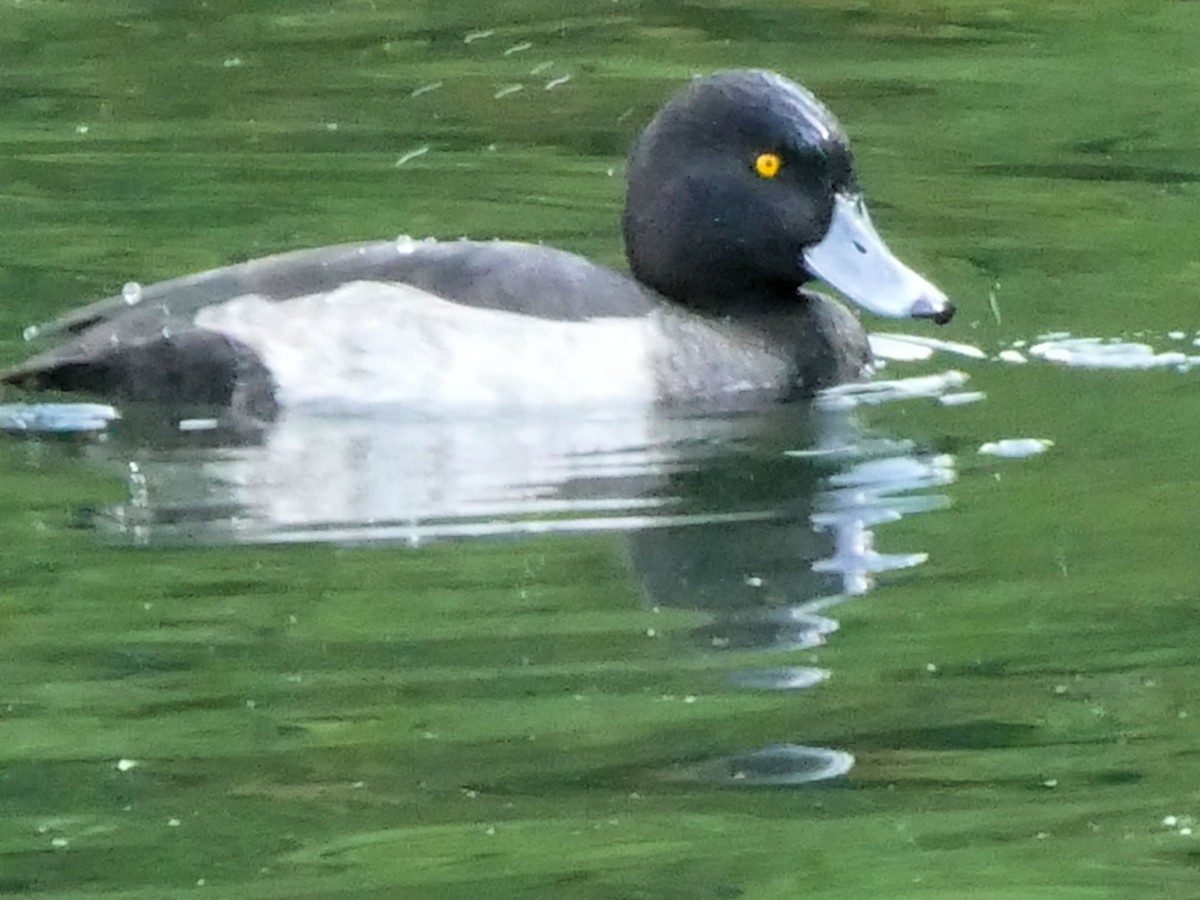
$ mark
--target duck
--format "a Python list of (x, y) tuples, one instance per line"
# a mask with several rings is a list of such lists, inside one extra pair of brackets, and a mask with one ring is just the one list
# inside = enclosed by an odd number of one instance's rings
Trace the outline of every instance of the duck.
[(772, 403), (809, 398), (829, 387), (869, 377), (873, 363), (865, 328), (844, 303), (811, 287), (818, 279), (870, 314), (893, 318), (950, 322), (956, 308), (937, 287), (896, 258), (871, 223), (846, 135), (831, 112), (804, 86), (775, 72), (741, 68), (694, 78), (666, 101), (637, 138), (628, 157), (622, 229), (628, 274), (546, 245), (506, 241), (387, 239), (288, 252), (145, 286), (130, 282), (121, 292), (26, 330), (26, 338), (56, 336), (62, 342), (0, 372), (0, 382), (28, 391), (55, 390), (178, 409), (211, 408), (244, 420), (268, 423), (286, 409), (397, 406), (421, 412), (724, 403), (752, 398)]

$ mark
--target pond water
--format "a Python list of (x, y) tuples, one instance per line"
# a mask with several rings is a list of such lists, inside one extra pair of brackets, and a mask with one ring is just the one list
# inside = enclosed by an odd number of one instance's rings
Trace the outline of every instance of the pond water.
[(28, 354), (22, 330), (96, 296), (274, 251), (402, 234), (540, 240), (619, 266), (623, 152), (657, 105), (691, 74), (748, 65), (777, 69), (810, 85), (847, 125), (878, 225), (896, 251), (955, 298), (961, 314), (943, 330), (867, 321), (885, 365), (874, 386), (835, 391), (809, 409), (422, 421), (395, 414), (285, 417), (258, 442), (237, 443), (195, 421), (186, 432), (149, 429), (137, 411), (6, 394), (0, 416), (0, 758), (0, 896), (376, 898), (1193, 897), (1200, 894), (1200, 564), (1193, 540), (1200, 522), (1200, 320), (1200, 148), (1200, 3), (1102, 0), (1086, 4), (953, 0), (637, 2), (206, 2), (0, 0), (0, 362)]

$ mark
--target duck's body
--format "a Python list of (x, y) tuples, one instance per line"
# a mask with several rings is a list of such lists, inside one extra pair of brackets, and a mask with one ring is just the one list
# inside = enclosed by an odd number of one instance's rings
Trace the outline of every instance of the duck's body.
[(268, 419), (280, 406), (396, 404), (424, 410), (635, 403), (722, 402), (749, 395), (783, 400), (863, 376), (871, 359), (862, 327), (840, 303), (800, 288), (813, 269), (863, 304), (880, 312), (946, 320), (954, 311), (939, 291), (899, 264), (873, 232), (858, 197), (845, 140), (832, 117), (804, 89), (766, 72), (733, 72), (694, 82), (656, 116), (632, 154), (624, 225), (633, 278), (551, 247), (503, 242), (415, 242), (406, 238), (284, 254), (142, 288), (131, 285), (119, 296), (77, 310), (41, 330), (74, 333), (74, 338), (0, 374), (4, 381), (30, 388), (56, 388), (182, 406), (214, 404), (255, 419)]

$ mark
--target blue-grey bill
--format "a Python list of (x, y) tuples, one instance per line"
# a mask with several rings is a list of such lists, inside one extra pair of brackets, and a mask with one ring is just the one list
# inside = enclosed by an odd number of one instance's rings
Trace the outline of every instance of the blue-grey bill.
[(896, 258), (875, 230), (861, 196), (840, 194), (834, 198), (834, 212), (830, 228), (820, 243), (805, 250), (802, 256), (806, 269), (870, 312), (893, 318), (929, 318), (943, 324), (953, 315), (954, 307), (938, 288)]

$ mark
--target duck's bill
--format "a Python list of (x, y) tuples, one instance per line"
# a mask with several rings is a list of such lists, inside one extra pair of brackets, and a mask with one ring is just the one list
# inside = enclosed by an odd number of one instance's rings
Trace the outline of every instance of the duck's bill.
[(939, 289), (902, 263), (893, 255), (874, 228), (860, 196), (839, 194), (834, 199), (834, 213), (829, 230), (820, 243), (803, 251), (803, 261), (806, 269), (867, 310), (882, 316), (897, 318), (927, 318), (943, 325), (954, 316), (954, 306)]

